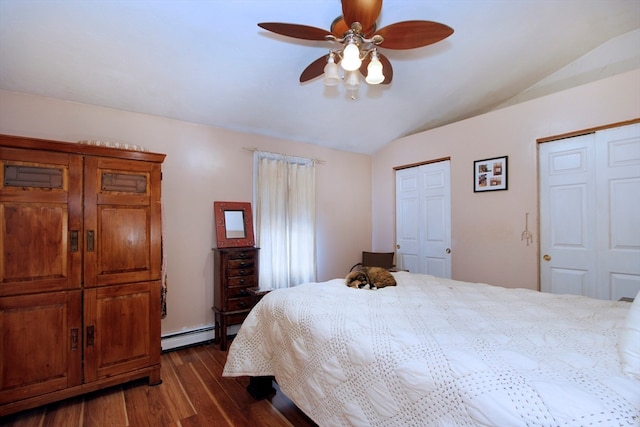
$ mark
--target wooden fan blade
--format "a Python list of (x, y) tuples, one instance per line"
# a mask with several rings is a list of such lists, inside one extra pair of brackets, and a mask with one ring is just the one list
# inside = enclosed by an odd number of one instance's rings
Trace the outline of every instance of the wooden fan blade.
[(350, 29), (348, 25), (342, 16), (340, 16), (333, 21), (330, 28), (332, 33), (338, 38), (342, 38), (345, 33)]
[(446, 25), (431, 21), (419, 21), (407, 21), (399, 22), (382, 28), (375, 33), (382, 36), (385, 40), (378, 46), (390, 49), (411, 49), (426, 46), (440, 41), (448, 37), (455, 31)]
[(311, 80), (323, 74), (324, 72), (324, 68), (327, 63), (329, 55), (327, 54), (317, 59), (307, 66), (301, 74), (299, 79), (301, 83)]
[[(338, 38), (342, 38), (346, 32), (350, 30), (350, 28), (342, 16), (340, 16), (333, 21), (330, 28), (332, 33)], [(362, 31), (363, 35), (368, 38), (375, 32), (376, 28), (375, 22), (368, 30)]]
[(259, 23), (258, 26), (266, 30), (282, 35), (299, 39), (319, 41), (324, 41), (326, 36), (331, 34), (329, 31), (315, 27), (296, 24), (280, 23), (268, 22), (266, 23)]
[[(385, 56), (378, 52), (378, 58), (382, 64), (383, 68), (384, 80), (379, 84), (388, 84), (392, 81), (393, 75), (393, 69), (389, 59)], [(363, 60), (359, 69), (360, 73), (366, 78), (368, 72), (367, 68), (371, 60), (372, 59), (368, 56)]]
[(383, 66), (383, 73), (385, 77), (384, 81), (380, 84), (389, 84), (391, 81), (393, 77), (393, 69), (391, 64), (388, 58), (380, 53), (378, 53), (378, 57)]
[(342, 8), (344, 20), (349, 28), (353, 22), (358, 22), (362, 25), (362, 29), (365, 34), (368, 32), (375, 23), (380, 14), (382, 6), (382, 0), (342, 0)]

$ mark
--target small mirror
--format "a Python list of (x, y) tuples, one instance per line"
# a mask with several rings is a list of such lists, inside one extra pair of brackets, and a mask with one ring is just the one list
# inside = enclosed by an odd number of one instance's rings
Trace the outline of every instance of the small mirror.
[(225, 231), (227, 239), (238, 238), (245, 238), (244, 219), (243, 211), (235, 211), (227, 210), (224, 212), (225, 218)]
[(252, 218), (251, 204), (244, 202), (214, 202), (214, 210), (216, 234), (217, 248), (236, 247), (251, 247), (255, 245), (254, 238)]

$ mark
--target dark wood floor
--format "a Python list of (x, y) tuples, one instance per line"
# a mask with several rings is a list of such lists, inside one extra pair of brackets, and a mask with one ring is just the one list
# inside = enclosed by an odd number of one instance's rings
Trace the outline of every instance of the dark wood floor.
[(0, 425), (8, 427), (65, 427), (69, 426), (88, 427), (124, 426), (175, 427), (210, 426), (273, 426), (316, 427), (279, 389), (275, 396), (259, 401), (251, 398), (244, 388), (248, 385), (248, 378), (225, 378), (221, 376), (227, 354), (212, 344), (205, 344), (162, 354), (162, 385), (149, 387), (144, 380), (136, 381), (8, 416), (0, 420)]

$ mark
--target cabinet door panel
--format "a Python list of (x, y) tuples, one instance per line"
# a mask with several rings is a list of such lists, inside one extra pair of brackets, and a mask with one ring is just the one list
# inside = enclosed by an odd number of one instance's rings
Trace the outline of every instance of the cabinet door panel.
[(160, 282), (155, 281), (123, 285), (117, 285), (90, 289), (85, 292), (85, 381), (90, 381), (153, 365), (160, 362)]
[(11, 402), (81, 384), (82, 378), (81, 314), (81, 291), (71, 291), (22, 296), (4, 297), (0, 298), (0, 344), (3, 350), (0, 354), (0, 404)]
[(160, 251), (161, 229), (160, 182), (160, 165), (136, 161), (87, 157), (85, 161), (85, 247), (85, 287), (100, 286), (154, 280), (160, 279), (161, 255)]
[(0, 147), (0, 296), (4, 296), (69, 289), (79, 289), (81, 285), (81, 243), (78, 238), (82, 232), (82, 157), (73, 155), (47, 152), (34, 155), (33, 151)]
[(99, 246), (102, 270), (99, 274), (112, 274), (142, 271), (148, 271), (150, 267), (149, 250), (149, 232), (148, 227), (149, 209), (145, 207), (124, 207), (100, 206), (98, 210), (101, 237)]

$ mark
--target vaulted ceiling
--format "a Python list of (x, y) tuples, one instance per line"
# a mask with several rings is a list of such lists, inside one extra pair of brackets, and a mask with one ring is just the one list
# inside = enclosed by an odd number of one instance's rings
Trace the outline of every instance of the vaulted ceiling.
[(308, 64), (329, 51), (331, 43), (298, 40), (270, 33), (256, 26), (260, 22), (298, 23), (326, 29), (341, 12), (340, 0), (129, 0), (0, 0), (0, 89), (150, 114), (230, 129), (312, 143), (353, 152), (372, 153), (397, 138), (467, 118), (512, 103), (640, 67), (640, 1), (631, 0), (385, 0), (377, 28), (405, 20), (432, 20), (453, 27), (454, 34), (441, 42), (417, 49), (398, 51), (381, 49), (394, 66), (392, 84), (375, 86), (361, 85), (355, 100), (347, 96), (343, 88), (326, 89), (320, 78), (301, 84), (298, 77)]

